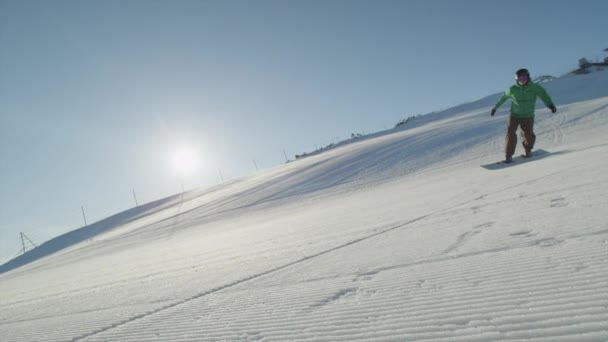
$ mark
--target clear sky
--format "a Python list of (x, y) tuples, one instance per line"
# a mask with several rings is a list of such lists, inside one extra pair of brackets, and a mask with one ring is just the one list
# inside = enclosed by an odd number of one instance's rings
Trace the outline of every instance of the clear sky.
[[(369, 133), (391, 127), (401, 118), (446, 108), (503, 90), (513, 82), (513, 71), (527, 66), (533, 75), (546, 74), (560, 75), (576, 67), (579, 57), (604, 58), (607, 1), (536, 1), (359, 1), (355, 0), (245, 1), (111, 1), (44, 1), (0, 0), (0, 262), (18, 252), (21, 230), (38, 243), (83, 225), (79, 207), (84, 206), (90, 223), (133, 206), (132, 188), (136, 191), (140, 204), (182, 191), (179, 178), (187, 189), (217, 184), (220, 172), (225, 180), (254, 172), (254, 159), (262, 169), (284, 162), (283, 149), (290, 157), (348, 137), (352, 133)], [(198, 165), (187, 165), (191, 153), (197, 157)]]

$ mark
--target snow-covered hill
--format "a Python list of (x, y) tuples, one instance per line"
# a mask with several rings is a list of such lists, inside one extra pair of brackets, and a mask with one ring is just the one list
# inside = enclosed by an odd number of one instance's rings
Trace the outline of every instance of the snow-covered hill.
[(321, 153), (210, 189), (195, 191), (154, 203), (98, 223), (95, 229), (71, 233), (43, 245), (36, 253), (2, 266), (0, 277), (0, 341), (357, 341), (484, 341), (509, 340), (568, 341), (607, 341), (608, 335), (608, 161), (608, 72), (569, 76), (544, 84), (559, 108), (556, 115), (539, 106), (536, 125), (537, 147), (553, 152), (549, 157), (491, 172), (478, 165), (501, 159), (508, 104), (494, 118), (488, 115), (499, 94), (438, 113), (422, 116), (397, 129), (368, 136)]

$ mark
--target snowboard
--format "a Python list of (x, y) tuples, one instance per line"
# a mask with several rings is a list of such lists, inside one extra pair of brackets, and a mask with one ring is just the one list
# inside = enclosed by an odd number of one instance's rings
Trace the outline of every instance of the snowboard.
[(510, 163), (506, 163), (503, 161), (496, 162), (488, 164), (482, 165), (480, 166), (488, 170), (494, 170), (506, 168), (526, 163), (536, 160), (541, 159), (550, 155), (551, 153), (545, 150), (540, 149), (538, 150), (534, 150), (532, 156), (527, 158), (522, 156), (513, 157), (513, 161)]

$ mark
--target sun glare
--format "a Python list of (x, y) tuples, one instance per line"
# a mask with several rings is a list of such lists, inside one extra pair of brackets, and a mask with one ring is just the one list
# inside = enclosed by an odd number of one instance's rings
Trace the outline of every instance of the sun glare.
[(181, 174), (189, 174), (197, 171), (200, 166), (200, 159), (197, 151), (193, 147), (185, 145), (177, 146), (173, 151), (171, 160), (173, 169)]

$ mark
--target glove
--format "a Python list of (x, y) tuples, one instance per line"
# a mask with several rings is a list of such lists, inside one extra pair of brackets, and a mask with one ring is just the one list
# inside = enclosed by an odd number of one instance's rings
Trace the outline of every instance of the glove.
[(552, 113), (556, 113), (557, 109), (555, 106), (556, 105), (551, 105), (547, 107), (551, 110)]
[(493, 108), (491, 112), (491, 116), (494, 116), (496, 112), (496, 108)]

